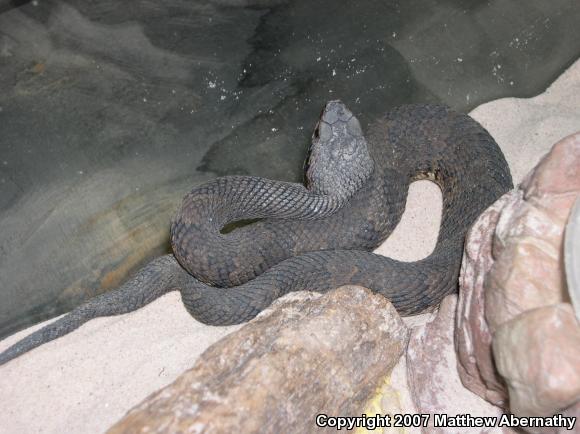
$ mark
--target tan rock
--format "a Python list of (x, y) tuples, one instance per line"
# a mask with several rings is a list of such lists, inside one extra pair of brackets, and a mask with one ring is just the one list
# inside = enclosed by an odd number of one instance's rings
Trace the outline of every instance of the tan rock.
[[(391, 415), (391, 426), (383, 427), (377, 427), (373, 430), (363, 427), (356, 429), (353, 434), (400, 434), (403, 429), (399, 426), (395, 426), (395, 415), (406, 414), (416, 414), (417, 410), (414, 406), (407, 387), (407, 381), (405, 357), (401, 357), (398, 363), (393, 369), (390, 375), (386, 377), (375, 395), (369, 400), (361, 413), (365, 414), (368, 417)], [(407, 427), (404, 434), (421, 434), (421, 428), (411, 427)]]
[[(375, 415), (390, 415), (394, 419), (395, 415), (408, 414), (417, 414), (418, 412), (410, 392), (407, 373), (406, 357), (401, 357), (396, 365), (388, 376), (384, 378), (382, 385), (378, 388), (377, 392), (367, 403), (363, 411), (368, 416), (372, 417)], [(424, 314), (402, 318), (407, 327), (411, 329), (418, 328), (422, 328), (428, 323), (433, 320), (434, 313), (426, 313)], [(382, 427), (372, 430), (362, 427), (354, 431), (354, 434), (401, 434), (403, 428), (400, 426), (390, 426), (388, 427)], [(404, 430), (405, 434), (421, 434), (421, 427), (407, 426)]]
[(566, 303), (529, 310), (501, 326), (494, 335), (493, 350), (498, 370), (508, 384), (511, 412), (519, 416), (549, 416), (575, 403), (580, 400), (580, 328), (570, 305)]
[(110, 433), (166, 432), (243, 433), (271, 433), (287, 432), (289, 426), (296, 433), (309, 433), (316, 430), (315, 419), (317, 414), (338, 415), (358, 415), (404, 351), (408, 337), (408, 330), (391, 304), (383, 297), (360, 287), (346, 286), (324, 295), (309, 292), (292, 294), (279, 300), (255, 319), (206, 350), (192, 369), (180, 376), (174, 383), (152, 395), (132, 410), (118, 423), (110, 429)]

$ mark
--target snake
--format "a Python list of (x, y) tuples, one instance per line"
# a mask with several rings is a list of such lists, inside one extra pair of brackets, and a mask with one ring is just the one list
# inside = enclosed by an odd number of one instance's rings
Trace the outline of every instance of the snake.
[[(38, 346), (69, 333), (93, 318), (124, 314), (138, 309), (170, 291), (179, 290), (186, 310), (198, 321), (211, 325), (230, 325), (249, 321), (280, 297), (294, 291), (327, 292), (344, 285), (360, 285), (385, 296), (402, 316), (415, 315), (436, 307), (444, 297), (457, 291), (466, 233), (473, 222), (488, 206), (513, 187), (509, 166), (499, 146), (487, 130), (471, 117), (442, 105), (413, 104), (396, 107), (370, 122), (365, 133), (357, 117), (339, 99), (326, 103), (315, 126), (305, 162), (303, 183), (285, 182), (250, 176), (221, 176), (195, 187), (186, 195), (170, 224), (171, 253), (153, 259), (118, 288), (95, 297), (17, 342), (0, 354), (1, 365)], [(430, 255), (409, 263), (371, 252), (388, 238), (403, 216), (410, 183), (422, 179), (431, 180), (440, 187), (442, 200), (441, 222), (436, 244)]]

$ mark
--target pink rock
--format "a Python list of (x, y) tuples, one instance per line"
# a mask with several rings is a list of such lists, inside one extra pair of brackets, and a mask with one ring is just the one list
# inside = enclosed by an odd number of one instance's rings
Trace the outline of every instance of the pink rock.
[(564, 303), (528, 311), (501, 325), (493, 337), (493, 351), (498, 371), (508, 384), (511, 412), (520, 416), (550, 416), (580, 400), (580, 329), (572, 308), (569, 304)]
[(495, 230), (493, 254), (496, 261), (485, 279), (486, 318), (492, 332), (503, 323), (528, 310), (568, 300), (564, 272), (562, 265), (563, 237), (566, 222), (573, 204), (580, 191), (580, 133), (568, 137), (555, 144), (552, 149), (527, 176), (519, 188), (517, 199), (503, 208)]
[(517, 198), (517, 193), (512, 191), (502, 197), (482, 214), (472, 226), (467, 236), (460, 278), (460, 289), (456, 321), (455, 342), (458, 360), (457, 368), (462, 382), (470, 390), (495, 405), (502, 407), (507, 406), (507, 390), (502, 380), (498, 375), (494, 365), (491, 349), (492, 337), (485, 316), (484, 279), (494, 263), (492, 251), (493, 230), (496, 226), (500, 211), (506, 204), (514, 202)]
[[(461, 382), (456, 368), (457, 362), (454, 346), (454, 330), (457, 299), (456, 295), (450, 295), (444, 299), (436, 316), (431, 322), (424, 326), (414, 328), (410, 338), (406, 357), (408, 383), (417, 413), (426, 414), (431, 414), (429, 427), (423, 428), (424, 433), (458, 433), (458, 428), (453, 426), (436, 428), (432, 425), (435, 414), (453, 416), (464, 414), (499, 417), (502, 413), (501, 409), (490, 404), (464, 387)], [(497, 427), (486, 429), (472, 427), (463, 427), (461, 433), (506, 433), (512, 431)]]
[(576, 434), (580, 433), (580, 401), (573, 405), (574, 406), (569, 407), (562, 412), (562, 416), (571, 417), (575, 418), (575, 425), (572, 430), (565, 429), (561, 428), (553, 431), (557, 434)]
[(532, 172), (530, 172), (522, 182), (522, 187), (526, 192), (526, 200), (529, 198), (541, 198), (547, 195), (571, 195), (575, 197), (580, 189), (580, 133), (576, 133), (565, 138), (556, 143), (548, 154), (544, 156)]
[[(528, 311), (545, 306), (568, 302), (569, 298), (567, 292), (562, 259), (564, 227), (572, 206), (580, 191), (580, 132), (558, 142), (527, 177), (519, 188), (507, 194), (486, 211), (474, 224), (467, 237), (461, 275), (456, 337), (460, 376), (466, 387), (496, 405), (505, 406), (507, 401), (506, 391), (502, 378), (496, 371), (490, 345), (495, 332), (505, 323)], [(541, 362), (542, 353), (551, 351), (549, 342), (544, 342), (543, 348), (527, 354), (530, 364)], [(558, 375), (558, 371), (547, 375)]]
[(543, 241), (527, 236), (519, 238), (513, 238), (492, 268), (492, 272), (487, 275), (485, 283), (485, 291), (486, 318), (492, 334), (503, 323), (528, 310), (551, 304), (562, 302), (565, 298), (564, 290), (565, 286), (563, 270), (559, 262), (559, 255), (547, 241)]

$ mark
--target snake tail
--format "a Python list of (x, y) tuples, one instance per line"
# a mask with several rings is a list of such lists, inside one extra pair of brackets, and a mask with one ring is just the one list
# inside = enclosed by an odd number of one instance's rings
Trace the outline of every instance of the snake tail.
[(166, 255), (153, 260), (146, 265), (124, 284), (115, 290), (104, 293), (87, 301), (62, 317), (27, 336), (10, 347), (0, 354), (0, 365), (4, 364), (13, 359), (43, 344), (68, 334), (93, 318), (118, 315), (134, 311), (150, 303), (159, 297), (173, 290), (179, 289), (183, 277), (186, 273), (180, 266), (172, 255)]

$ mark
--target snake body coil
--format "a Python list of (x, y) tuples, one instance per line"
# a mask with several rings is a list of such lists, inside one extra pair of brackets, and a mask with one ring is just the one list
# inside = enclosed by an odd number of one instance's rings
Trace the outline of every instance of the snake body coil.
[[(486, 130), (470, 117), (441, 106), (413, 105), (396, 108), (372, 124), (365, 138), (357, 118), (338, 100), (327, 103), (316, 128), (305, 169), (306, 185), (273, 181), (254, 177), (223, 177), (194, 188), (185, 198), (171, 225), (171, 240), (174, 254), (155, 259), (117, 290), (102, 294), (22, 340), (0, 354), (0, 365), (43, 343), (68, 333), (93, 317), (121, 314), (135, 310), (170, 290), (180, 290), (185, 307), (197, 320), (214, 325), (236, 324), (251, 319), (277, 298), (291, 291), (304, 290), (326, 291), (347, 284), (361, 285), (387, 296), (402, 315), (416, 314), (440, 302), (442, 298), (456, 290), (466, 231), (481, 212), (512, 187), (510, 172), (501, 150)], [(442, 189), (443, 213), (437, 244), (431, 255), (417, 262), (401, 262), (369, 252), (387, 238), (399, 221), (404, 209), (409, 183), (419, 179), (431, 179)], [(244, 219), (260, 219), (254, 223), (223, 234), (224, 225)]]

